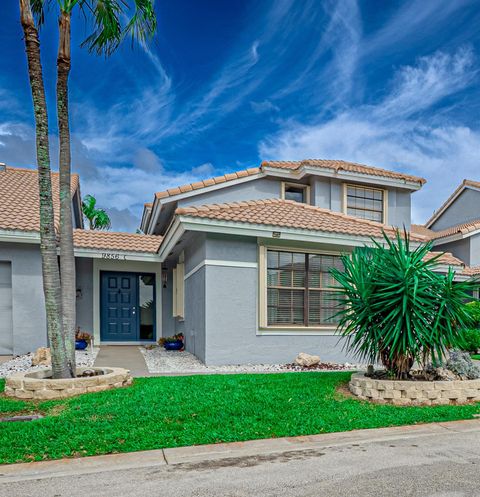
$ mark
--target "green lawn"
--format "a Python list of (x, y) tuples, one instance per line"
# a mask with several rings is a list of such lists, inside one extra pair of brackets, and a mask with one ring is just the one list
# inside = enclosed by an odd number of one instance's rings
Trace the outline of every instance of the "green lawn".
[(351, 373), (306, 373), (193, 376), (146, 378), (136, 379), (132, 387), (87, 395), (63, 401), (34, 402), (16, 401), (0, 396), (0, 417), (13, 413), (40, 411), (46, 414), (46, 418), (32, 422), (0, 423), (0, 462), (4, 463), (142, 450), (200, 444), (331, 432), (367, 428), (471, 418), (480, 412), (480, 405), (421, 407), (398, 407), (361, 402), (338, 393), (336, 389), (348, 381)]
[(472, 359), (476, 360), (480, 360), (480, 354), (472, 354), (471, 357)]

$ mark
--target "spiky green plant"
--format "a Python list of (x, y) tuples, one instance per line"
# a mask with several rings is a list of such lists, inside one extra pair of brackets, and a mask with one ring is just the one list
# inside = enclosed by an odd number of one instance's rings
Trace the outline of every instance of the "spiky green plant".
[(475, 281), (454, 282), (454, 272), (450, 269), (446, 275), (434, 271), (440, 255), (428, 258), (432, 243), (421, 244), (413, 248), (407, 232), (402, 236), (398, 231), (394, 241), (384, 233), (383, 243), (373, 240), (373, 247), (355, 249), (352, 254), (343, 256), (344, 271), (332, 268), (332, 275), (339, 284), (342, 307), (338, 313), (339, 321), (338, 333), (346, 339), (346, 349), (361, 359), (372, 363), (381, 362), (391, 375), (397, 378), (407, 378), (415, 360), (424, 365), (428, 361), (439, 362), (449, 348), (456, 347), (461, 341), (461, 329), (468, 326), (470, 319), (465, 303), (471, 291), (479, 286)]

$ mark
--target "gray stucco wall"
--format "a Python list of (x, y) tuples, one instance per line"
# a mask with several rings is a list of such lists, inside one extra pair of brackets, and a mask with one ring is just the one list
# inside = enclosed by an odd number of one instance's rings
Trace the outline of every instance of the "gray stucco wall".
[(388, 189), (388, 224), (400, 228), (406, 227), (408, 231), (411, 226), (411, 193), (407, 191), (399, 189)]
[(205, 282), (206, 272), (205, 265), (185, 280), (185, 314), (184, 329), (186, 350), (192, 353), (205, 363), (206, 359), (206, 301)]
[(93, 322), (93, 260), (89, 258), (80, 258), (76, 257), (76, 286), (77, 290), (81, 290), (81, 297), (77, 297), (76, 302), (76, 321), (81, 330), (91, 334), (93, 334), (94, 329)]
[(0, 260), (11, 262), (12, 276), (12, 310), (13, 332), (13, 354), (18, 355), (33, 351), (39, 347), (47, 345), (46, 322), (44, 303), (41, 261), (39, 245), (15, 243), (0, 243)]
[(259, 363), (284, 363), (293, 361), (297, 354), (302, 351), (317, 354), (325, 361), (343, 362), (351, 359), (344, 354), (336, 336), (304, 335), (297, 334), (285, 335), (258, 335), (258, 267), (234, 267), (238, 263), (257, 263), (258, 253), (256, 238), (232, 237), (210, 234), (204, 239), (199, 239), (185, 251), (186, 274), (198, 265), (198, 256), (204, 253), (204, 260), (208, 262), (185, 280), (185, 328), (187, 349), (209, 365)]
[(213, 191), (184, 199), (178, 201), (178, 206), (191, 206), (214, 203), (220, 203), (249, 200), (255, 200), (271, 198), (280, 198), (281, 192), (281, 183), (279, 180), (267, 178), (261, 178), (243, 183), (223, 188)]
[(459, 240), (452, 242), (439, 245), (435, 245), (433, 250), (441, 252), (450, 252), (456, 257), (460, 259), (468, 265), (472, 265), (470, 261), (471, 261), (471, 257), (470, 238), (466, 238), (468, 239)]
[(431, 227), (433, 230), (438, 231), (443, 229), (470, 221), (480, 219), (480, 192), (467, 188), (462, 193), (455, 201), (440, 217)]

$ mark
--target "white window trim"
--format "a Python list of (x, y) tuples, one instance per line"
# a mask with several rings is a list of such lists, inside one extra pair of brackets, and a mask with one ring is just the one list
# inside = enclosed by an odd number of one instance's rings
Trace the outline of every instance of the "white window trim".
[(341, 256), (342, 252), (324, 250), (271, 245), (266, 245), (262, 244), (258, 246), (258, 280), (259, 284), (258, 295), (258, 315), (259, 323), (257, 335), (334, 335), (338, 327), (329, 325), (319, 326), (299, 326), (291, 325), (279, 326), (281, 325), (269, 326), (267, 322), (267, 251), (270, 250), (314, 254), (330, 255)]
[(374, 190), (383, 192), (383, 203), (382, 224), (387, 224), (388, 218), (388, 190), (386, 189), (375, 187), (369, 185), (349, 183), (343, 183), (342, 202), (342, 212), (347, 215), (347, 191), (348, 187), (357, 187), (361, 188)]
[(282, 181), (281, 184), (281, 199), (285, 200), (285, 193), (286, 187), (292, 187), (301, 189), (305, 190), (305, 204), (310, 204), (310, 185), (299, 183), (286, 182)]

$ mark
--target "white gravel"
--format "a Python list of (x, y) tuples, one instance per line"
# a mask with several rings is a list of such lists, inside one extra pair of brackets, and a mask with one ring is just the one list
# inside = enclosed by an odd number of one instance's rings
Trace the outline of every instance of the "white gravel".
[(365, 366), (346, 363), (344, 364), (323, 364), (318, 368), (305, 368), (291, 364), (250, 364), (236, 365), (214, 366), (207, 366), (192, 354), (185, 351), (167, 351), (162, 347), (156, 346), (152, 348), (139, 347), (140, 350), (144, 357), (149, 373), (225, 373), (236, 372), (240, 373), (259, 372), (280, 372), (303, 371), (308, 372), (321, 371), (357, 370), (366, 368)]
[[(0, 378), (5, 378), (15, 373), (48, 369), (48, 366), (32, 366), (31, 362), (32, 362), (33, 353), (29, 353), (27, 354), (18, 356), (4, 363), (0, 364)], [(88, 350), (80, 351), (76, 351), (76, 363), (78, 367), (92, 367), (99, 351), (99, 347), (94, 347), (92, 352), (89, 346)]]

